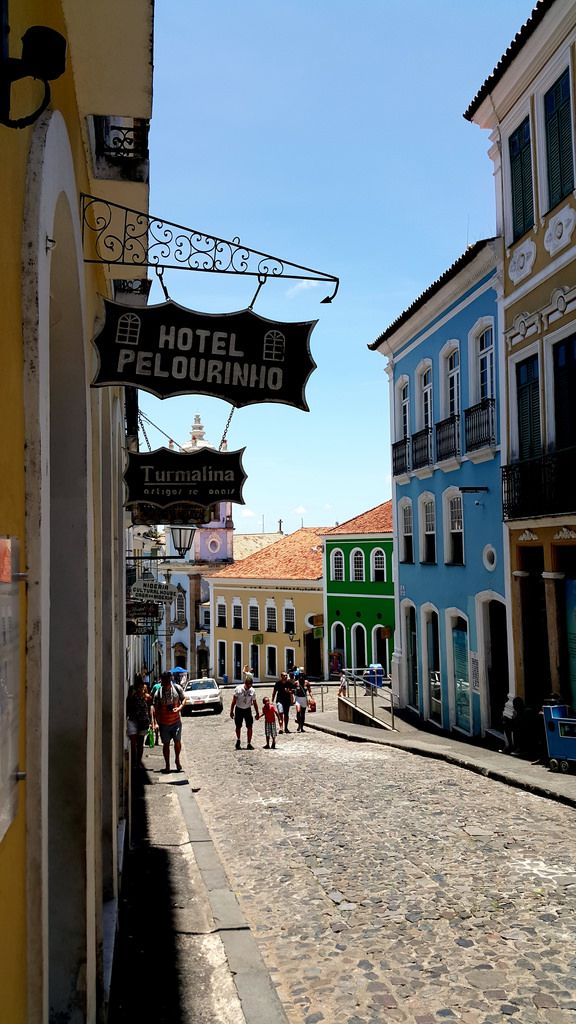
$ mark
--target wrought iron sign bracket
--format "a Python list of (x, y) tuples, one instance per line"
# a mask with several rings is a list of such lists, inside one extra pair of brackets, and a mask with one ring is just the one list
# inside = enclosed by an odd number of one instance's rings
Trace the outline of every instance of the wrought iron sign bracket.
[(323, 282), (332, 286), (334, 290), (321, 301), (329, 304), (335, 297), (339, 287), (339, 278), (244, 246), (237, 236), (230, 241), (110, 202), (81, 192), (81, 217), (85, 262), (137, 268), (151, 267), (157, 269), (184, 269), (210, 273), (233, 274), (258, 277), (260, 285), (271, 278), (280, 278)]

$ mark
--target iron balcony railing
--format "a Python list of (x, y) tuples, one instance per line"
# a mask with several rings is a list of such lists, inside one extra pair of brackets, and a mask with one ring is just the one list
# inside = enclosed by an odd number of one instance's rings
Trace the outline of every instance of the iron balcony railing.
[(406, 437), (392, 444), (393, 475), (398, 476), (407, 473), (410, 468), (410, 438)]
[(436, 459), (438, 462), (459, 456), (461, 448), (460, 443), (460, 415), (453, 415), (435, 424), (436, 440)]
[(495, 398), (486, 398), (479, 403), (465, 410), (465, 444), (467, 453), (486, 447), (494, 447), (496, 443), (496, 431)]
[(412, 466), (414, 470), (431, 465), (433, 460), (432, 455), (432, 428), (427, 427), (413, 434), (412, 441)]
[(511, 464), (502, 468), (503, 500), (503, 516), (505, 520), (528, 518), (545, 515), (576, 514), (576, 446), (559, 451), (548, 453), (541, 456)]

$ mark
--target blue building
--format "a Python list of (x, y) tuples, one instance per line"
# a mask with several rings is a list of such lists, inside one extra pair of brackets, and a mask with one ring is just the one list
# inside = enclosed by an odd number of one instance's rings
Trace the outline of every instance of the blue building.
[(508, 638), (510, 633), (506, 600), (500, 468), (499, 382), (502, 376), (503, 354), (499, 337), (497, 304), (500, 239), (487, 239), (472, 246), (368, 347), (386, 356), (390, 387), (393, 492), (396, 628), (392, 675), (399, 706), (411, 709), (418, 718), (444, 730), (456, 730), (471, 737), (501, 731), (502, 713), (510, 690)]

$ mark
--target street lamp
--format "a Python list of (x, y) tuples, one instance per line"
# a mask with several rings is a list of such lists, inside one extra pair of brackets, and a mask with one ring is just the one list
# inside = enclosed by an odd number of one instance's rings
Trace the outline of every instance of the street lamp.
[(184, 558), (191, 548), (196, 528), (195, 526), (170, 526), (173, 545), (180, 558)]

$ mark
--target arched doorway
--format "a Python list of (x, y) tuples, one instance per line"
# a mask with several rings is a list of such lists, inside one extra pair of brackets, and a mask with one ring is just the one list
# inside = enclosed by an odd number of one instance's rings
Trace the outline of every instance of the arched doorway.
[(366, 667), (367, 663), (367, 655), (366, 634), (365, 627), (359, 623), (355, 623), (352, 627), (351, 631), (352, 651), (352, 667), (355, 669), (362, 669)]

